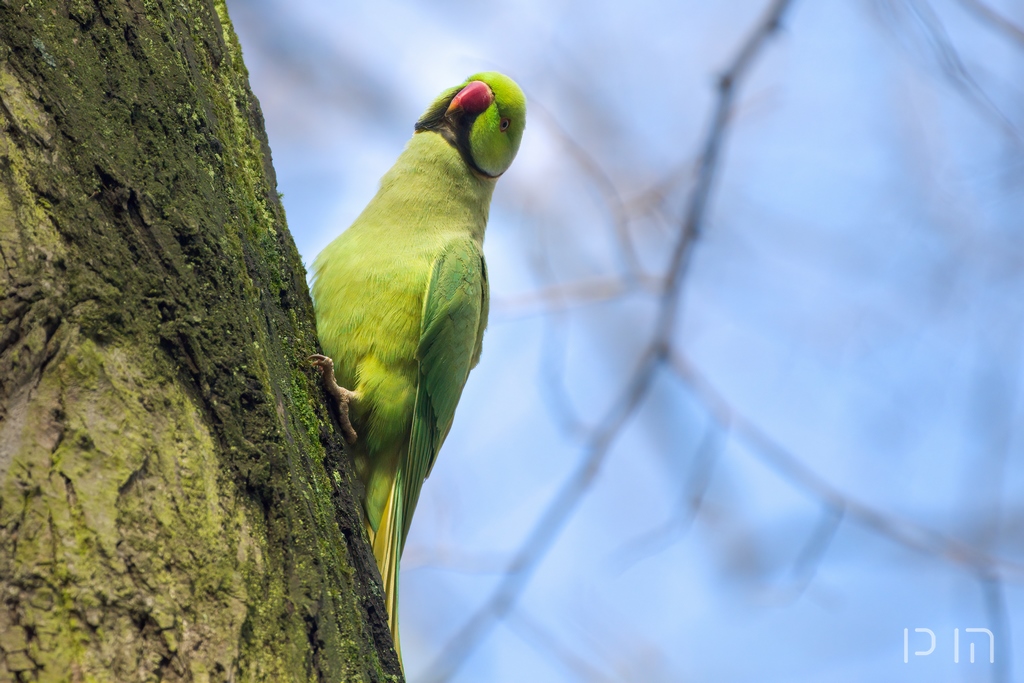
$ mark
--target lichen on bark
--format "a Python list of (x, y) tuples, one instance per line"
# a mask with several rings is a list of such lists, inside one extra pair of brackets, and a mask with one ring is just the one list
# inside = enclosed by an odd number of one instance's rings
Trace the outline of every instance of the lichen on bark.
[(0, 1), (0, 681), (398, 681), (402, 677), (390, 640), (375, 565), (363, 535), (349, 467), (314, 375), (303, 360), (318, 347), (304, 269), (284, 221), (260, 113), (223, 2), (138, 0)]

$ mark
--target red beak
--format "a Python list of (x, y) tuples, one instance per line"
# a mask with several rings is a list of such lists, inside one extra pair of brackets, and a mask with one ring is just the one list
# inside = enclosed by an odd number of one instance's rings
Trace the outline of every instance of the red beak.
[(480, 81), (472, 81), (461, 90), (453, 99), (445, 114), (450, 114), (456, 111), (462, 111), (469, 114), (479, 114), (486, 110), (495, 99), (488, 85)]

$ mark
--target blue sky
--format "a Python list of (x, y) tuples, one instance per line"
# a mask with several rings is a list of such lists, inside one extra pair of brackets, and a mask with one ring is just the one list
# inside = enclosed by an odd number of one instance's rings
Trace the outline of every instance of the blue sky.
[[(923, 528), (1005, 561), (988, 584), (961, 562), (893, 540), (848, 512), (841, 517), (739, 429), (715, 429), (703, 398), (665, 368), (615, 439), (601, 471), (510, 613), (459, 668), (454, 681), (989, 681), (1024, 667), (1024, 580), (1021, 358), (1024, 315), (1024, 43), (977, 12), (975, 0), (827, 0), (795, 3), (739, 90), (701, 239), (694, 254), (672, 343), (735, 412), (842, 496), (876, 510), (894, 530)], [(498, 69), (517, 79), (530, 99), (529, 121), (519, 157), (497, 186), (485, 245), (494, 302), (481, 363), (470, 378), (451, 433), (420, 501), (403, 562), (401, 606), (403, 652), (410, 681), (425, 680), (441, 649), (499, 584), (501, 572), (586, 450), (574, 420), (593, 428), (621, 393), (651, 335), (659, 299), (652, 292), (679, 229), (715, 98), (715, 80), (768, 6), (765, 2), (336, 3), (314, 0), (229, 0), (229, 8), (263, 110), (290, 228), (306, 264), (358, 214), (412, 132), (412, 124), (437, 93), (479, 70)], [(965, 627), (995, 630), (997, 665), (969, 663)], [(630, 279), (616, 226), (615, 197), (621, 200), (644, 277)], [(925, 649), (928, 627), (937, 633), (936, 653), (903, 663), (903, 628), (910, 628), (912, 649)], [(986, 6), (1024, 27), (1021, 5), (989, 0)], [(953, 628), (961, 629), (961, 663), (952, 663)], [(569, 288), (563, 300), (538, 296), (554, 287)]]

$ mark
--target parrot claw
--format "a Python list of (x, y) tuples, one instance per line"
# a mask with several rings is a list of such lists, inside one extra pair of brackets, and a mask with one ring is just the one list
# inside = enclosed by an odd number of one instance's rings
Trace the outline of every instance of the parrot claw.
[(334, 363), (331, 358), (321, 354), (312, 354), (308, 359), (312, 365), (320, 370), (324, 387), (328, 394), (334, 397), (338, 405), (338, 410), (337, 414), (346, 440), (349, 444), (354, 444), (357, 439), (357, 434), (352, 425), (349, 415), (350, 403), (358, 398), (357, 393), (349, 390), (337, 384), (334, 372)]

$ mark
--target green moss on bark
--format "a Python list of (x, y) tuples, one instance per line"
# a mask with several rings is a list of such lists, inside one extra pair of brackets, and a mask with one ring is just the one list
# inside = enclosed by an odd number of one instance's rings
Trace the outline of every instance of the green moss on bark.
[(285, 224), (258, 107), (223, 2), (134, 0), (11, 3), (0, 0), (0, 597), (0, 681), (400, 681), (372, 556), (363, 538), (350, 470), (315, 377), (303, 360), (318, 347), (303, 267)]

